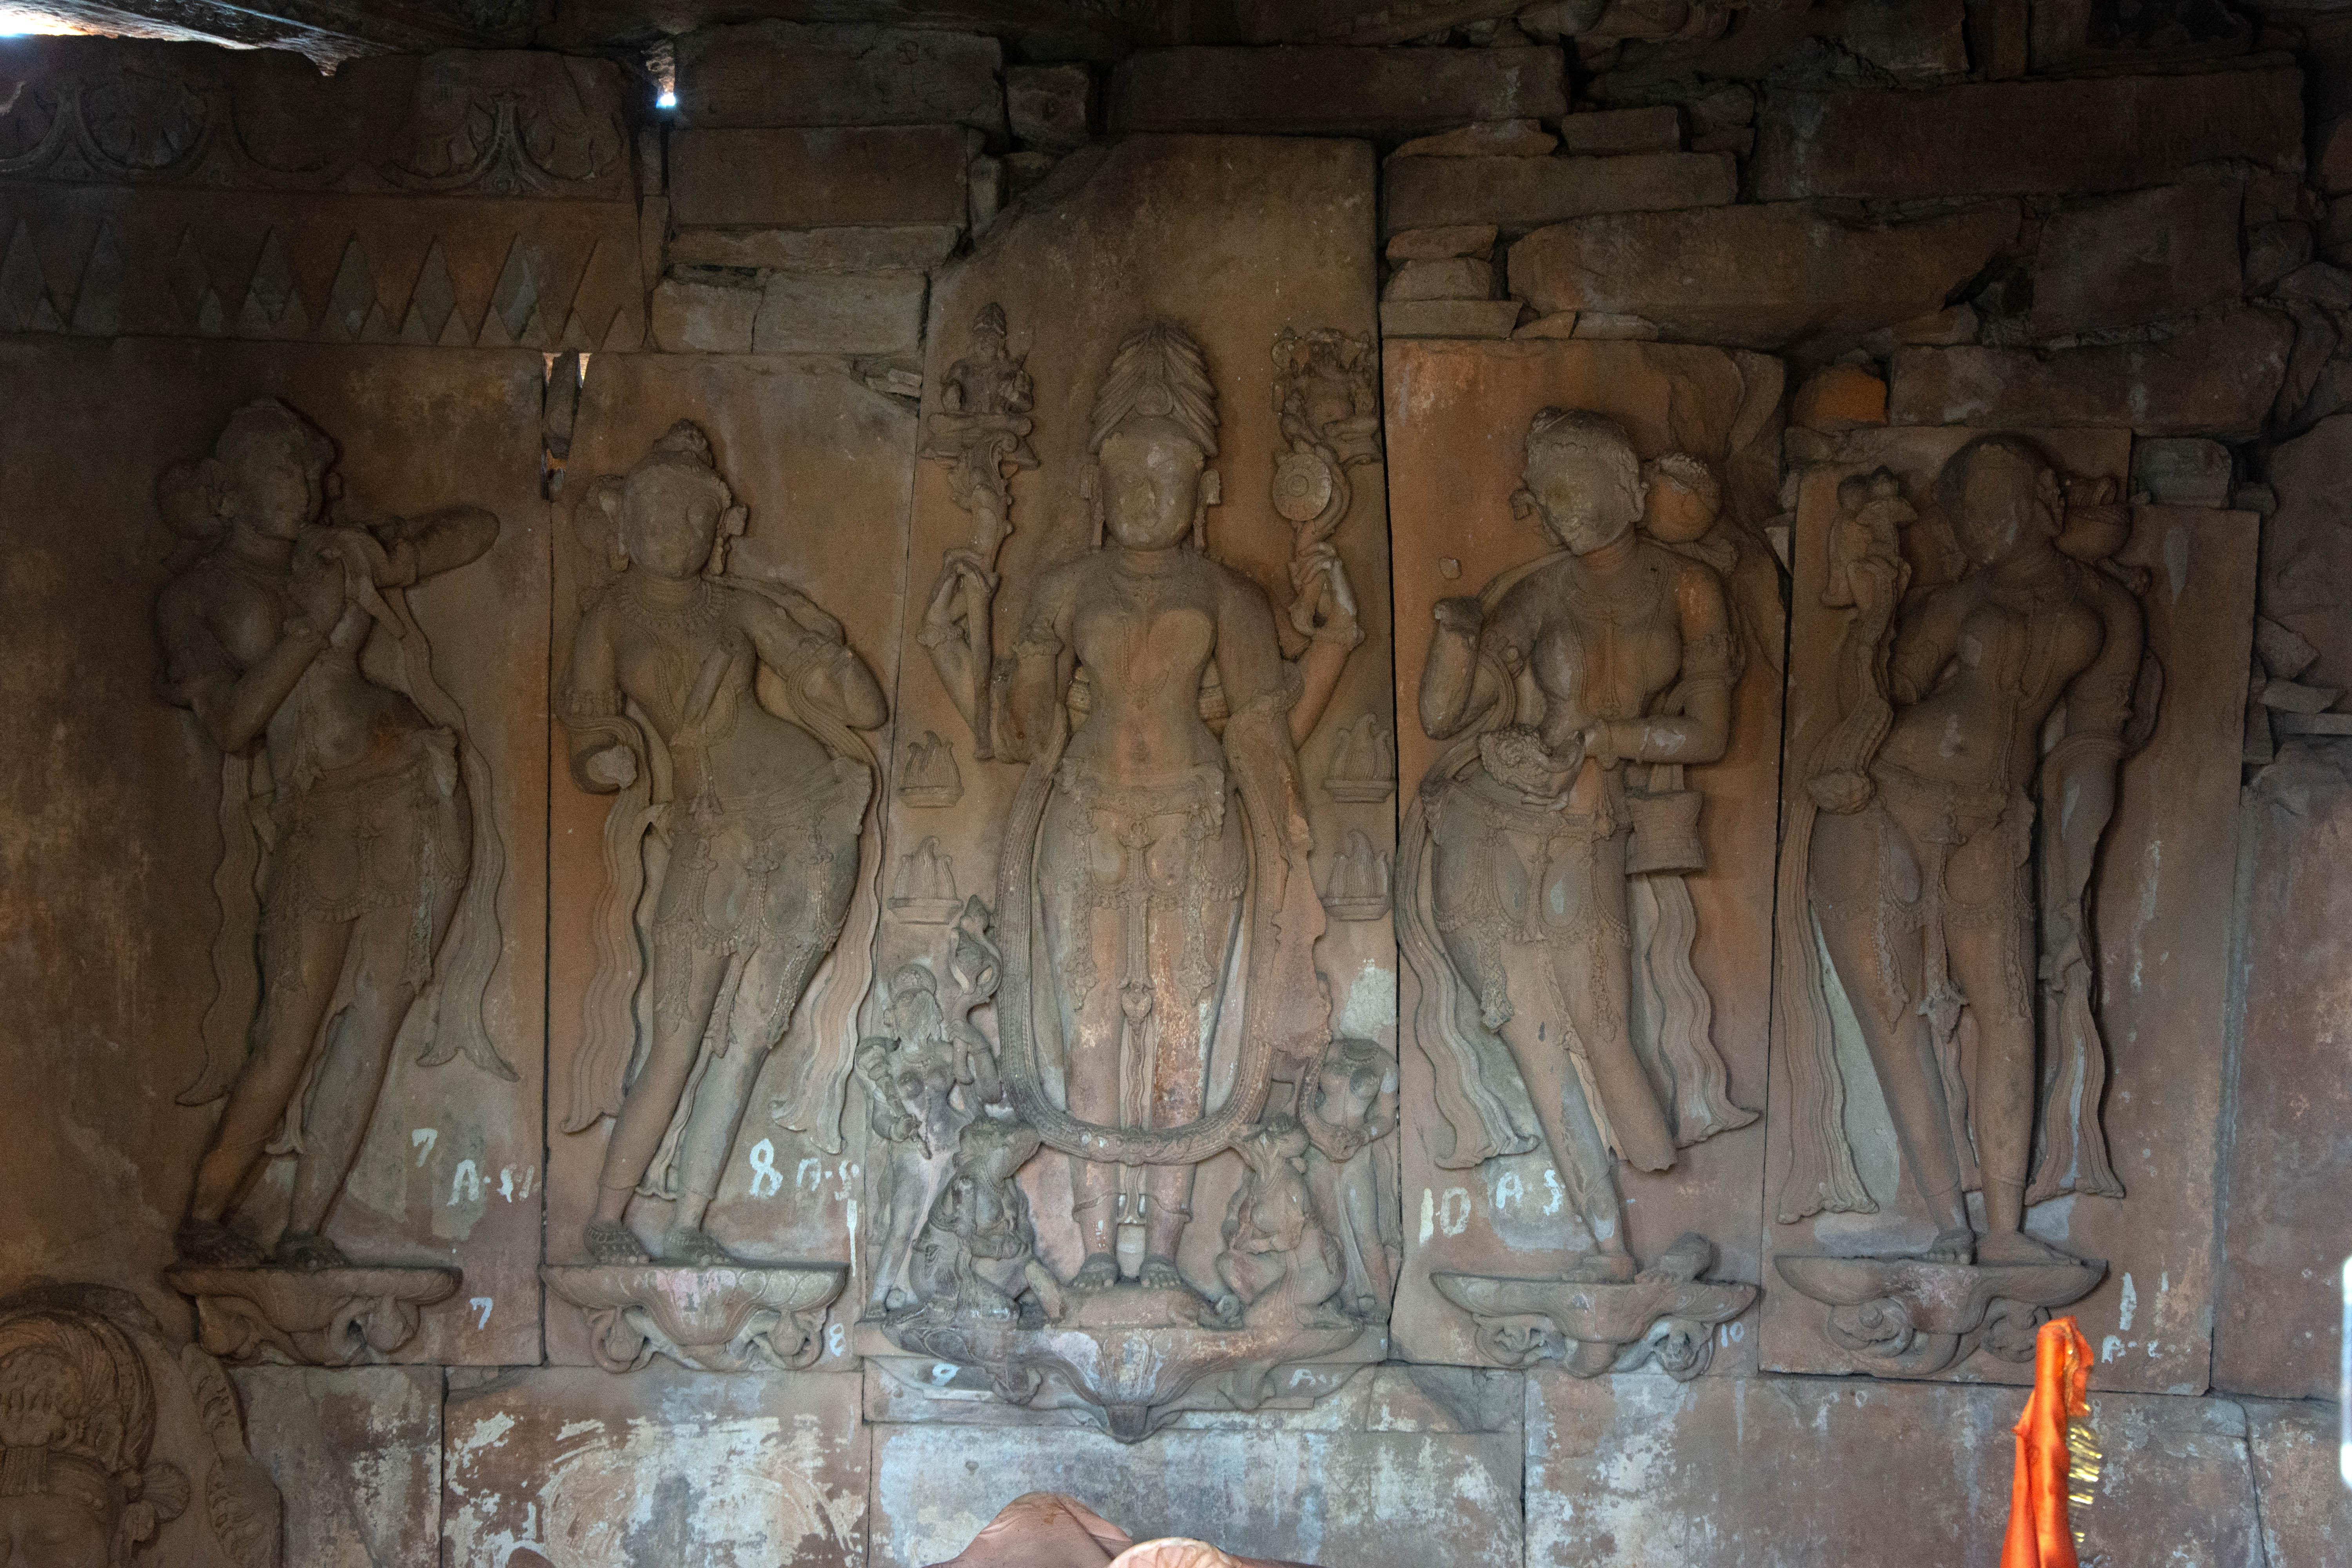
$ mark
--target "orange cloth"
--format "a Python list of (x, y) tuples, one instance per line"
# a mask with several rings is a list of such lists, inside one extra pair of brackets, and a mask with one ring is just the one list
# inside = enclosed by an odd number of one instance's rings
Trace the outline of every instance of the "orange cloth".
[(2093, 1353), (2072, 1315), (2044, 1323), (2037, 1335), (2035, 1384), (2023, 1414), (2014, 1428), (2016, 1446), (2011, 1506), (1999, 1568), (2079, 1568), (2068, 1510), (2070, 1456), (2067, 1429), (2070, 1419), (2088, 1417), (2085, 1387)]

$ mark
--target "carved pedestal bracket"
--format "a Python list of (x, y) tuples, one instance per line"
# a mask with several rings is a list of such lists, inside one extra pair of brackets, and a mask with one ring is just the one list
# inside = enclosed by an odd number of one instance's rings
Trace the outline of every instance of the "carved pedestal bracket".
[(1559, 1361), (1574, 1375), (1588, 1377), (1612, 1371), (1633, 1371), (1651, 1360), (1680, 1382), (1704, 1373), (1711, 1360), (1715, 1327), (1743, 1313), (1758, 1296), (1757, 1287), (1741, 1283), (1691, 1279), (1641, 1280), (1621, 1283), (1517, 1279), (1438, 1272), (1431, 1277), (1435, 1289), (1475, 1319), (1479, 1350), (1506, 1367), (1524, 1369), (1548, 1360)]
[[(1378, 1362), (1387, 1353), (1384, 1331), (1341, 1319), (1321, 1327), (1286, 1314), (1271, 1314), (1232, 1329), (1216, 1328), (1213, 1313), (1191, 1291), (1127, 1287), (1073, 1298), (1068, 1314), (1061, 1323), (989, 1322), (969, 1316), (929, 1320), (918, 1310), (882, 1326), (888, 1342), (902, 1350), (982, 1373), (999, 1396), (1016, 1405), (1052, 1409), (1073, 1394), (1108, 1435), (1122, 1442), (1140, 1441), (1187, 1408), (1257, 1408), (1276, 1396), (1301, 1363), (1345, 1359), (1352, 1364)], [(1204, 1320), (1200, 1327), (1182, 1321), (1192, 1312)]]
[(587, 1314), (592, 1354), (605, 1372), (625, 1373), (644, 1368), (656, 1353), (705, 1372), (802, 1371), (822, 1353), (824, 1308), (839, 1294), (848, 1278), (845, 1265), (798, 1265), (702, 1268), (624, 1264), (542, 1268), (541, 1276), (550, 1289)]
[(460, 1270), (436, 1268), (352, 1268), (314, 1269), (180, 1266), (166, 1272), (166, 1282), (196, 1304), (200, 1342), (206, 1352), (242, 1363), (268, 1362), (335, 1367), (380, 1359), (404, 1345), (416, 1331), (422, 1309), (452, 1297), (462, 1281)]
[(1981, 1348), (2002, 1359), (2021, 1363), (2032, 1361), (2036, 1331), (2052, 1309), (2079, 1300), (2098, 1284), (2107, 1268), (2102, 1260), (1961, 1264), (1904, 1258), (1849, 1258), (1782, 1254), (1774, 1260), (1782, 1278), (1801, 1294), (1830, 1306), (1828, 1335), (1863, 1371), (1888, 1375), (1920, 1375), (1943, 1371)]

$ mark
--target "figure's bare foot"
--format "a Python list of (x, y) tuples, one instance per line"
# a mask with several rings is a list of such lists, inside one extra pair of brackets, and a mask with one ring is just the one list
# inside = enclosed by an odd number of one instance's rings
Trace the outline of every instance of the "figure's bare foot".
[(174, 1238), (175, 1250), (181, 1261), (206, 1267), (247, 1268), (261, 1267), (267, 1259), (263, 1249), (250, 1238), (221, 1223), (190, 1218), (178, 1226)]
[(602, 1265), (646, 1265), (653, 1261), (650, 1254), (623, 1222), (593, 1219), (585, 1226), (584, 1243), (593, 1263)]
[(288, 1231), (281, 1236), (273, 1254), (273, 1260), (278, 1267), (310, 1271), (351, 1267), (350, 1260), (335, 1244), (320, 1233)]
[(1189, 1289), (1172, 1258), (1154, 1255), (1145, 1257), (1139, 1272), (1139, 1284), (1145, 1289)]
[(1115, 1255), (1108, 1253), (1095, 1253), (1087, 1258), (1075, 1276), (1068, 1281), (1066, 1289), (1073, 1292), (1092, 1293), (1108, 1289), (1118, 1283), (1119, 1273)]
[(699, 1268), (737, 1268), (742, 1262), (699, 1226), (682, 1226), (672, 1229), (663, 1249), (664, 1261)]
[(1712, 1244), (1697, 1233), (1686, 1231), (1636, 1275), (1637, 1281), (1647, 1283), (1686, 1283), (1698, 1279), (1713, 1262), (1714, 1249)]
[(1967, 1264), (1974, 1260), (1978, 1248), (1978, 1239), (1972, 1228), (1964, 1226), (1939, 1231), (1930, 1245), (1918, 1255), (1922, 1261), (1939, 1263)]
[(2010, 1264), (2075, 1264), (2081, 1260), (2021, 1231), (2004, 1231), (1986, 1235), (1976, 1247), (1976, 1260), (1979, 1263)]
[(1637, 1266), (1632, 1256), (1623, 1252), (1597, 1252), (1586, 1255), (1571, 1263), (1562, 1274), (1563, 1279), (1573, 1282), (1618, 1283), (1632, 1282), (1635, 1278)]

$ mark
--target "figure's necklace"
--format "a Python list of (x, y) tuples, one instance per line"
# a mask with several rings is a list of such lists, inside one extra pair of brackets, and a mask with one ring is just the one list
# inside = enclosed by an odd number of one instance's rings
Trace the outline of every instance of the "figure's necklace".
[(681, 604), (674, 606), (647, 602), (637, 585), (638, 579), (624, 575), (616, 599), (625, 619), (639, 627), (657, 633), (698, 638), (716, 626), (721, 616), (718, 595), (707, 578), (697, 579), (693, 594)]

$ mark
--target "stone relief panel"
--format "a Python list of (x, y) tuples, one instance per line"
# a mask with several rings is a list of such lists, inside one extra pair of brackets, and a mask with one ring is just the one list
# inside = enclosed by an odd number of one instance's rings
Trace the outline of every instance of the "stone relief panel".
[(1650, 1363), (1694, 1377), (1726, 1346), (1748, 1365), (1744, 1312), (1756, 1296), (1765, 1003), (1753, 979), (1768, 962), (1780, 637), (1777, 574), (1759, 523), (1770, 500), (1780, 365), (1765, 356), (1633, 344), (1464, 345), (1391, 343), (1386, 363), (1399, 542), (1400, 774), (1410, 783), (1395, 885), (1405, 979), (1405, 1268), (1396, 1322), (1400, 1351), (1418, 1360), (1528, 1365), (1556, 1359), (1581, 1375)]
[(1018, 1407), (1073, 1410), (1132, 1442), (1192, 1402), (1220, 1408), (1308, 1398), (1336, 1379), (1304, 1363), (1381, 1360), (1395, 1261), (1393, 948), (1385, 910), (1391, 843), (1386, 537), (1371, 331), (1370, 164), (1360, 146), (1149, 137), (1074, 159), (934, 289), (911, 571), (934, 574), (901, 682), (901, 732), (967, 750), (951, 810), (904, 790), (892, 798), (893, 883), (875, 967), (887, 977), (884, 1026), (860, 1051), (870, 1125), (859, 1346), (951, 1402), (990, 1392)]
[(656, 1353), (712, 1371), (807, 1365), (846, 1353), (845, 1331), (826, 1332), (824, 1308), (845, 1285), (861, 1185), (855, 1058), (867, 1018), (875, 936), (887, 888), (881, 806), (891, 756), (914, 413), (828, 363), (670, 360), (592, 359), (565, 477), (554, 669), (563, 774), (554, 796), (554, 1134), (548, 1209), (550, 1283), (585, 1314), (560, 1313), (551, 1354), (624, 1371)]
[[(26, 559), (46, 562), (55, 646), (73, 652), (81, 694), (52, 719), (24, 710), (58, 745), (52, 765), (17, 780), (29, 823), (79, 793), (46, 853), (65, 856), (54, 885), (88, 888), (74, 936), (34, 934), (69, 906), (30, 911), (24, 952), (86, 950), (107, 984), (86, 997), (69, 972), (27, 973), (11, 990), (41, 1016), (83, 1018), (122, 1046), (46, 1056), (38, 1073), (61, 1109), (54, 1144), (26, 1139), (32, 1237), (103, 1237), (107, 1268), (173, 1268), (168, 1283), (195, 1299), (205, 1348), (237, 1359), (509, 1361), (537, 1357), (542, 872), (535, 824), (543, 795), (544, 552), (538, 528), (539, 356), (457, 362), (384, 349), (357, 375), (307, 351), (153, 343), (46, 350), (19, 372), (57, 395), (12, 432), (11, 474), (57, 532), (27, 536)], [(138, 847), (144, 868), (126, 882), (108, 872), (110, 839)], [(112, 582), (125, 594), (112, 616), (89, 616), (89, 584)], [(36, 1239), (17, 1267), (53, 1268), (57, 1244)], [(89, 681), (123, 700), (91, 702)]]
[(248, 1450), (236, 1395), (222, 1365), (198, 1347), (175, 1342), (131, 1293), (107, 1287), (45, 1282), (0, 1300), (0, 1534), (16, 1562), (128, 1568), (141, 1563), (186, 1564), (193, 1568), (277, 1568), (281, 1559), (280, 1492)]
[(524, 1368), (496, 1376), (458, 1373), (446, 1402), (441, 1560), (448, 1563), (626, 1568), (655, 1562), (707, 1564), (713, 1568), (769, 1568), (779, 1563), (857, 1568), (865, 1563), (869, 1435), (858, 1423), (858, 1379), (846, 1374), (755, 1377), (685, 1371), (664, 1361), (625, 1379), (582, 1367)]
[(1763, 1316), (1768, 1367), (2026, 1381), (2035, 1325), (2056, 1308), (2074, 1311), (2101, 1353), (2095, 1377), (2106, 1387), (2161, 1391), (2204, 1387), (2212, 1293), (2213, 1149), (2196, 1134), (2218, 1115), (2227, 933), (2210, 915), (2231, 898), (2255, 535), (2242, 514), (2120, 504), (2129, 439), (2122, 431), (1992, 432), (1939, 428), (1853, 433), (1802, 475), (1796, 518), (1788, 813), (1780, 886), (1769, 1240), (1775, 1272)]
[(646, 319), (637, 251), (637, 175), (622, 113), (621, 72), (604, 62), (488, 52), (355, 60), (329, 79), (293, 58), (133, 43), (91, 48), (76, 40), (24, 47), (0, 116), (0, 329), (95, 336), (138, 334), (473, 347), (635, 348)]

